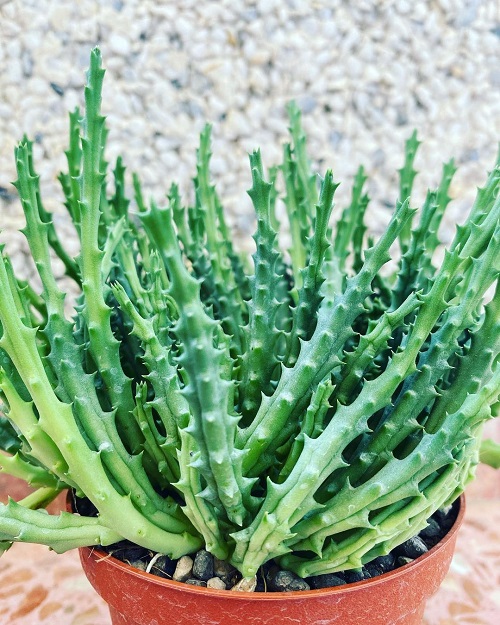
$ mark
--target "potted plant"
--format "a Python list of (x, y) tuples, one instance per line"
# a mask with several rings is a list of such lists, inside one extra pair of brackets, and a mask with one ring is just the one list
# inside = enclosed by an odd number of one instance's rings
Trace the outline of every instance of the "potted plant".
[[(203, 130), (197, 155), (194, 204), (186, 207), (175, 184), (170, 187), (167, 205), (145, 204), (138, 176), (133, 175), (135, 210), (130, 212), (121, 157), (113, 170), (114, 188), (108, 189), (104, 149), (107, 132), (100, 108), (103, 74), (99, 49), (92, 50), (83, 114), (71, 113), (67, 173), (60, 174), (65, 203), (81, 245), (78, 257), (69, 256), (42, 201), (30, 143), (25, 137), (16, 149), (17, 187), (26, 219), (25, 233), (42, 289), (17, 278), (7, 255), (0, 259), (0, 386), (5, 416), (0, 419), (1, 471), (23, 478), (37, 489), (24, 500), (0, 506), (0, 543), (5, 550), (14, 540), (42, 543), (59, 552), (78, 547), (89, 577), (110, 604), (114, 623), (164, 623), (175, 605), (184, 606), (186, 615), (176, 614), (180, 623), (278, 622), (287, 608), (304, 624), (419, 623), (426, 594), (434, 592), (448, 566), (462, 509), (448, 508), (463, 491), (477, 464), (483, 423), (492, 416), (500, 391), (500, 288), (500, 207), (498, 162), (439, 265), (435, 260), (438, 228), (449, 200), (448, 191), (455, 166), (448, 162), (437, 190), (429, 192), (419, 212), (410, 207), (417, 137), (408, 140), (397, 205), (387, 227), (375, 243), (367, 236), (363, 218), (368, 203), (362, 167), (355, 177), (351, 204), (330, 223), (336, 187), (330, 170), (320, 182), (311, 172), (297, 107), (290, 105), (292, 145), (285, 145), (282, 165), (265, 174), (259, 150), (250, 155), (252, 186), (249, 192), (257, 216), (253, 263), (235, 251), (217, 193), (209, 178), (210, 128)], [(258, 580), (291, 593), (239, 593), (195, 586), (203, 575), (185, 585), (150, 575), (150, 570), (168, 578), (191, 553), (238, 580), (238, 588), (253, 590)], [(291, 243), (285, 254), (280, 249), (276, 211), (278, 174), (283, 180)], [(78, 291), (72, 312), (51, 268), (57, 255)], [(146, 573), (101, 552), (106, 546), (111, 554), (138, 548), (146, 554)], [(70, 512), (49, 516), (43, 507), (64, 489), (71, 491)], [(402, 253), (390, 268), (395, 244)], [(493, 465), (499, 454), (490, 448), (487, 456)]]

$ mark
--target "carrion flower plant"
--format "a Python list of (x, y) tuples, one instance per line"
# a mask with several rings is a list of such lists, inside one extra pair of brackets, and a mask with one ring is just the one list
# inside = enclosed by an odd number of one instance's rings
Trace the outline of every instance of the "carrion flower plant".
[[(415, 134), (408, 140), (397, 205), (388, 225), (376, 243), (369, 238), (363, 220), (368, 205), (363, 168), (355, 176), (351, 203), (342, 212), (332, 211), (336, 184), (329, 170), (322, 180), (312, 174), (297, 106), (289, 106), (291, 143), (284, 147), (282, 165), (265, 173), (259, 150), (250, 155), (252, 185), (249, 192), (257, 219), (252, 263), (235, 250), (216, 189), (209, 180), (210, 126), (203, 130), (197, 155), (194, 204), (186, 206), (175, 184), (170, 187), (167, 205), (145, 204), (138, 175), (134, 175), (134, 210), (129, 210), (122, 159), (117, 160), (110, 192), (104, 150), (107, 132), (100, 108), (103, 74), (99, 50), (92, 50), (83, 118), (77, 110), (71, 114), (67, 172), (60, 175), (66, 205), (81, 246), (77, 258), (69, 256), (42, 201), (30, 141), (24, 138), (15, 151), (18, 190), (26, 220), (25, 233), (40, 280), (41, 292), (15, 275), (8, 256), (0, 255), (0, 386), (5, 416), (0, 418), (1, 471), (24, 479), (37, 489), (23, 501), (0, 505), (0, 543), (5, 549), (14, 541), (40, 542), (59, 552), (84, 545), (109, 545), (124, 539), (176, 559), (203, 547), (250, 578), (270, 558), (303, 577), (359, 567), (418, 533), (436, 510), (455, 500), (470, 479), (477, 461), (483, 423), (491, 418), (500, 393), (500, 225), (500, 170), (498, 161), (439, 265), (435, 263), (439, 226), (450, 199), (448, 191), (455, 168), (452, 161), (445, 165), (438, 189), (429, 192), (419, 211), (409, 206), (418, 141)], [(67, 487), (89, 502), (91, 513), (49, 515), (42, 508)], [(65, 295), (52, 270), (54, 252), (79, 290), (73, 317), (66, 312)], [(291, 238), (289, 251), (280, 250), (276, 212), (278, 177), (282, 182)], [(402, 251), (395, 272), (384, 271), (396, 243)], [(486, 451), (493, 465), (499, 456), (492, 448)]]

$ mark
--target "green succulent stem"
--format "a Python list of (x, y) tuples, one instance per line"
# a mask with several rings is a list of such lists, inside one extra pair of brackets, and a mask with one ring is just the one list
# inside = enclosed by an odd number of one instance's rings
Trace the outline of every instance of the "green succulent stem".
[[(50, 263), (48, 230), (40, 219), (37, 209), (38, 201), (36, 194), (30, 193), (34, 173), (32, 163), (28, 166), (29, 153), (26, 144), (22, 144), (17, 152), (18, 181), (17, 185), (24, 209), (27, 222), (25, 232), (30, 244), (31, 251), (42, 281), (44, 299), (47, 306), (48, 322), (44, 330), (49, 340), (50, 350), (47, 360), (59, 364), (61, 371), (61, 378), (58, 382), (58, 391), (68, 402), (72, 400), (75, 414), (85, 429), (96, 450), (101, 452), (106, 467), (121, 486), (124, 492), (129, 492), (133, 501), (143, 508), (146, 515), (160, 525), (168, 529), (172, 527), (171, 513), (175, 511), (175, 507), (159, 498), (149, 482), (138, 457), (132, 458), (125, 448), (116, 428), (114, 414), (103, 412), (96, 394), (93, 379), (79, 366), (80, 356), (80, 349), (73, 340), (72, 324), (65, 319), (64, 302), (64, 295), (60, 290), (50, 269)], [(179, 528), (187, 529), (188, 525), (180, 523)]]
[(18, 453), (12, 456), (4, 455), (0, 455), (0, 473), (4, 473), (23, 480), (30, 486), (42, 487), (55, 489), (60, 488), (65, 488), (66, 485), (60, 483), (55, 476), (42, 467), (27, 461)]
[(255, 272), (250, 281), (251, 301), (249, 308), (250, 317), (248, 331), (250, 341), (241, 363), (239, 393), (243, 418), (255, 414), (261, 402), (262, 392), (270, 392), (273, 373), (278, 365), (278, 359), (276, 353), (280, 333), (277, 327), (277, 318), (282, 304), (276, 296), (281, 278), (279, 271), (279, 254), (276, 248), (276, 233), (271, 224), (270, 201), (272, 185), (263, 179), (263, 169), (260, 152), (256, 151), (250, 157), (253, 186), (248, 192), (257, 214), (257, 231), (254, 237), (257, 249), (253, 257)]
[(251, 481), (244, 478), (241, 472), (241, 452), (234, 447), (238, 417), (231, 414), (230, 400), (232, 382), (221, 376), (222, 362), (230, 357), (225, 348), (214, 346), (218, 323), (207, 315), (199, 299), (200, 285), (189, 273), (184, 264), (173, 227), (172, 213), (170, 208), (159, 209), (153, 204), (149, 212), (141, 214), (142, 221), (157, 246), (169, 274), (170, 284), (169, 293), (182, 311), (174, 329), (183, 344), (183, 352), (178, 359), (188, 380), (182, 391), (190, 406), (194, 421), (186, 429), (195, 439), (200, 450), (199, 466), (207, 482), (207, 497), (220, 500), (229, 518), (240, 525), (246, 515), (245, 499), (249, 497)]
[[(353, 335), (352, 324), (363, 309), (363, 302), (371, 291), (371, 282), (380, 269), (389, 259), (389, 248), (397, 236), (400, 229), (412, 213), (407, 203), (403, 203), (395, 214), (390, 225), (374, 247), (367, 251), (363, 267), (356, 276), (348, 280), (345, 291), (331, 300), (323, 299), (318, 315), (317, 325), (313, 335), (308, 342), (304, 342), (296, 364), (291, 368), (284, 368), (276, 390), (272, 396), (264, 399), (251, 425), (240, 434), (239, 447), (245, 449), (244, 470), (246, 474), (258, 474), (269, 464), (269, 457), (280, 445), (283, 436), (287, 436), (299, 413), (306, 407), (312, 389), (340, 364), (339, 353), (346, 340)], [(272, 432), (278, 433), (275, 437), (271, 436)]]
[(105, 118), (100, 114), (101, 95), (104, 71), (101, 67), (101, 54), (96, 48), (92, 53), (87, 85), (85, 89), (85, 116), (83, 120), (82, 155), (80, 215), (81, 219), (81, 251), (79, 260), (84, 300), (83, 315), (88, 331), (92, 356), (108, 389), (112, 404), (127, 444), (132, 451), (139, 451), (137, 442), (140, 438), (135, 422), (128, 417), (134, 406), (130, 382), (122, 370), (119, 355), (119, 343), (113, 335), (110, 324), (111, 310), (105, 301), (101, 270), (103, 253), (99, 247), (99, 232), (101, 221), (101, 189), (104, 179), (101, 166), (104, 125)]

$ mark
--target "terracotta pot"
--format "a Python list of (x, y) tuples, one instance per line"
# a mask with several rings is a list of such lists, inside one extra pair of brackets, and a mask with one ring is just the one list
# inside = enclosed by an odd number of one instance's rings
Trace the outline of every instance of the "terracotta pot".
[(428, 552), (410, 564), (372, 579), (328, 589), (283, 593), (242, 593), (215, 590), (192, 586), (160, 578), (133, 568), (101, 551), (88, 548), (80, 549), (80, 557), (84, 571), (94, 588), (109, 605), (113, 625), (166, 625), (174, 622), (179, 625), (279, 625), (283, 623), (306, 625), (421, 625), (426, 600), (437, 591), (448, 570), (455, 547), (457, 532), (462, 522), (465, 510), (465, 501), (462, 495), (458, 518), (444, 539)]

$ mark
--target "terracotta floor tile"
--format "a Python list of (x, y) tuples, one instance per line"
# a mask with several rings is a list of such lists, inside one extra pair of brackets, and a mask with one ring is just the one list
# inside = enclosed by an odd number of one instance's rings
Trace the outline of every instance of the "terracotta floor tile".
[[(4, 596), (0, 600), (0, 625), (37, 625), (41, 623), (51, 625), (69, 625), (74, 622), (80, 625), (109, 625), (109, 617), (106, 605), (96, 594), (81, 571), (77, 552), (70, 552), (60, 555), (51, 552), (45, 547), (36, 545), (16, 544), (0, 559), (0, 586)], [(8, 594), (4, 588), (4, 581), (14, 578), (24, 580), (24, 591)], [(16, 584), (11, 587), (16, 589), (20, 586)]]
[(424, 625), (490, 625), (500, 622), (500, 499), (478, 499), (470, 497), (468, 501), (465, 522), (458, 536), (457, 547), (449, 573), (438, 593), (428, 602)]

